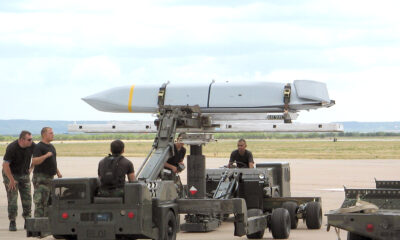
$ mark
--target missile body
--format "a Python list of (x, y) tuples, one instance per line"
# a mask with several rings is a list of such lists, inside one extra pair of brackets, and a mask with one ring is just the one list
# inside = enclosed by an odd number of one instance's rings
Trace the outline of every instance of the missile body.
[(330, 100), (327, 89), (326, 84), (320, 82), (305, 80), (295, 80), (291, 85), (288, 103), (285, 108), (284, 98), (285, 84), (283, 83), (264, 82), (244, 83), (234, 83), (228, 82), (192, 85), (178, 84), (168, 84), (163, 87), (156, 85), (150, 85), (140, 84), (113, 88), (84, 98), (83, 100), (100, 111), (110, 112), (155, 113), (158, 111), (160, 102), (159, 97), (161, 95), (162, 105), (183, 106), (193, 106), (198, 105), (203, 113), (217, 114), (221, 113), (225, 114), (234, 113), (275, 113), (287, 111), (291, 112), (334, 106), (334, 101)]

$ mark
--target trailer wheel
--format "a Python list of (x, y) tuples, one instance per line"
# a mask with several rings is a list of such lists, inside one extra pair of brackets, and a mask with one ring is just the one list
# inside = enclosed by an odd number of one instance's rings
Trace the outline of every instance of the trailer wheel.
[(282, 208), (277, 208), (272, 211), (271, 220), (271, 226), (270, 226), (273, 238), (276, 239), (286, 239), (289, 237), (291, 224), (290, 221), (290, 217), (289, 213), (286, 209)]
[(347, 236), (347, 240), (371, 240), (371, 238), (365, 237), (354, 233), (348, 232)]
[(176, 219), (175, 215), (172, 211), (168, 211), (167, 217), (166, 220), (165, 232), (164, 233), (165, 240), (176, 240), (177, 228)]
[[(247, 237), (249, 239), (262, 239), (264, 235), (265, 229), (262, 230), (257, 232), (256, 232), (252, 234), (248, 234)], [(247, 213), (248, 217), (259, 216), (261, 216), (263, 214), (263, 210), (261, 209), (249, 209)]]
[(27, 237), (40, 237), (40, 232), (31, 231), (27, 231)]
[(249, 239), (262, 239), (264, 235), (265, 229), (264, 230), (257, 232), (256, 232), (252, 234), (248, 234), (247, 237)]
[(320, 229), (322, 224), (322, 211), (321, 204), (318, 202), (308, 202), (305, 208), (306, 220), (306, 224), (308, 229)]
[(287, 209), (289, 213), (290, 217), (291, 225), (291, 229), (296, 229), (298, 227), (298, 223), (297, 212), (298, 206), (296, 202), (288, 201), (290, 202), (284, 202), (282, 206), (282, 208)]

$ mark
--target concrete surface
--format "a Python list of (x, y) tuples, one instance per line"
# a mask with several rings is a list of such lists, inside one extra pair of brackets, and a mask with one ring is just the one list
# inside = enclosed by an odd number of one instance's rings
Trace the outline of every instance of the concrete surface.
[[(325, 213), (340, 206), (344, 198), (343, 186), (359, 188), (364, 187), (374, 188), (374, 177), (383, 180), (399, 180), (400, 160), (394, 160), (317, 160), (297, 159), (293, 160), (289, 159), (284, 160), (270, 159), (255, 159), (256, 163), (263, 162), (279, 161), (290, 162), (291, 168), (292, 186), (291, 184), (292, 196), (322, 196), (323, 213)], [(97, 165), (100, 158), (94, 157), (58, 157), (59, 168), (64, 177), (95, 177), (97, 173)], [(9, 222), (7, 216), (7, 200), (4, 184), (0, 184), (0, 239), (26, 239), (26, 233), (23, 229), (23, 220), (21, 216), (21, 206), (19, 206), (19, 215), (17, 221), (18, 232), (9, 232), (8, 229)], [(245, 237), (233, 237), (233, 224), (229, 222), (224, 222), (220, 228), (215, 231), (207, 233), (178, 233), (178, 239), (189, 239), (193, 240), (214, 239), (222, 240), (235, 239), (248, 239)], [(290, 239), (300, 240), (321, 239), (337, 239), (335, 231), (326, 232), (326, 217), (323, 218), (323, 227), (319, 230), (307, 230), (304, 222), (299, 222), (299, 229), (291, 231)], [(223, 166), (227, 163), (227, 159), (223, 159), (207, 158), (207, 168), (215, 168)], [(142, 162), (142, 158), (130, 158), (133, 162), (136, 170)], [(266, 231), (263, 239), (272, 239), (272, 234)], [(186, 172), (182, 172), (181, 176), (184, 183), (186, 182)], [(342, 239), (346, 239), (346, 232), (341, 231), (340, 235)], [(54, 238), (47, 237), (46, 240)]]

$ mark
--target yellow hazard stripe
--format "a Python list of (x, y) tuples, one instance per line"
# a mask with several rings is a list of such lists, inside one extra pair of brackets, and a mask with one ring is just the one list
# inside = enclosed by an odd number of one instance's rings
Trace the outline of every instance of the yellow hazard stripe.
[(128, 108), (129, 112), (132, 112), (132, 103), (133, 93), (135, 85), (132, 85), (130, 89), (129, 100), (128, 104)]

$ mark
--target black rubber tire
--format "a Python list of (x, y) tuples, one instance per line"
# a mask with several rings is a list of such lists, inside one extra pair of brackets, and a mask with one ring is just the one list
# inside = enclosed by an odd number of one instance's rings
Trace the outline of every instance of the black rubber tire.
[(347, 236), (347, 240), (372, 240), (371, 238), (365, 237), (354, 233), (348, 232)]
[(249, 239), (262, 239), (264, 235), (265, 231), (265, 229), (263, 230), (252, 234), (248, 234), (247, 237)]
[(40, 232), (31, 231), (27, 231), (27, 237), (40, 237)]
[(322, 208), (320, 203), (318, 202), (308, 202), (305, 208), (306, 222), (306, 224), (308, 229), (320, 229), (322, 225)]
[(297, 214), (298, 206), (296, 202), (288, 201), (289, 202), (285, 202), (282, 204), (282, 208), (287, 209), (289, 213), (291, 222), (291, 229), (297, 229), (298, 225), (298, 221)]
[[(257, 232), (256, 232), (252, 234), (248, 234), (247, 237), (249, 239), (262, 239), (264, 235), (265, 231), (265, 229), (262, 230)], [(247, 213), (247, 215), (248, 217), (259, 216), (263, 215), (263, 210), (261, 209), (249, 209)]]
[(289, 238), (291, 226), (289, 213), (286, 209), (282, 208), (277, 208), (272, 211), (271, 220), (271, 226), (270, 226), (273, 238), (276, 239), (285, 239)]
[(176, 240), (177, 230), (177, 223), (175, 215), (172, 211), (169, 211), (166, 218), (166, 223), (164, 237), (165, 240)]

